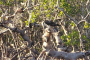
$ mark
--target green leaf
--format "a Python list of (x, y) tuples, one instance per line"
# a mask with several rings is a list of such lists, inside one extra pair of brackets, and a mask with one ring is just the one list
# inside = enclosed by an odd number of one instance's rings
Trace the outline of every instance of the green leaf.
[(74, 28), (75, 27), (75, 23), (73, 22), (71, 22), (71, 24)]
[(62, 40), (66, 40), (67, 38), (67, 36), (63, 35), (61, 37)]
[(25, 21), (25, 25), (28, 26), (28, 21)]
[(35, 22), (35, 20), (37, 17), (34, 12), (32, 12), (31, 17), (31, 23)]
[(84, 28), (86, 29), (90, 28), (90, 24), (85, 22)]
[(3, 5), (4, 4), (3, 1), (0, 1), (0, 4)]
[(63, 11), (62, 10), (59, 14), (59, 16), (63, 15)]
[(31, 18), (31, 23), (34, 23), (35, 21), (34, 17), (32, 20)]
[(47, 14), (46, 17), (50, 17), (50, 14)]

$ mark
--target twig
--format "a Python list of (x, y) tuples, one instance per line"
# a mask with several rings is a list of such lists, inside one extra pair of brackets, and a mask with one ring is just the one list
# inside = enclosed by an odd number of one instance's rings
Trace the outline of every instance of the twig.
[(88, 14), (83, 18), (86, 19), (90, 14), (90, 12), (88, 12)]
[(6, 29), (0, 29), (0, 34), (4, 33), (10, 30), (8, 29), (4, 28)]
[(88, 22), (86, 20), (82, 20), (80, 21), (79, 21), (77, 25), (81, 23), (82, 22)]
[(30, 9), (34, 8), (32, 7), (40, 6), (40, 4), (37, 4), (31, 7), (26, 7), (23, 11)]
[(26, 47), (14, 55), (11, 59), (11, 60), (20, 53), (24, 51), (27, 47)]
[[(11, 60), (20, 53), (24, 51), (28, 46), (26, 47), (14, 55), (11, 59)], [(38, 43), (33, 46), (29, 49), (31, 49), (36, 46), (37, 46), (37, 44), (38, 44), (42, 41), (39, 41)]]
[(14, 32), (20, 33), (20, 34), (25, 41), (27, 41), (31, 48), (31, 44), (30, 46), (31, 42), (29, 38), (24, 32), (24, 30), (20, 30), (20, 29), (14, 27), (12, 28), (5, 25), (2, 26), (6, 28), (7, 28), (13, 31)]
[(63, 29), (66, 36), (68, 35), (68, 34), (67, 30), (66, 30), (64, 25), (60, 22), (59, 22)]
[(90, 0), (87, 0), (86, 5), (87, 12), (89, 13), (89, 8), (88, 4), (90, 3)]

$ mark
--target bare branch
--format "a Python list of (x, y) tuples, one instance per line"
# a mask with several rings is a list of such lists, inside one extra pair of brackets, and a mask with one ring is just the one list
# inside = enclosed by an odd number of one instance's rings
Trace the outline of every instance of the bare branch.
[(90, 12), (88, 12), (86, 16), (83, 18), (86, 19), (90, 14)]
[(24, 32), (24, 30), (21, 30), (17, 28), (13, 27), (13, 28), (5, 26), (5, 25), (2, 26), (13, 31), (14, 32), (20, 33), (20, 34), (24, 40), (28, 42), (29, 47), (32, 47), (30, 45), (31, 43), (29, 38)]
[(68, 35), (68, 33), (64, 25), (60, 22), (59, 22), (63, 29), (66, 36)]
[(80, 24), (82, 22), (88, 22), (86, 20), (82, 20), (77, 23)]
[(89, 50), (88, 52), (73, 52), (69, 53), (62, 51), (58, 51), (50, 50), (48, 54), (50, 56), (55, 58), (59, 58), (60, 59), (62, 57), (67, 60), (70, 59), (68, 60), (74, 59), (72, 60), (77, 60), (79, 58), (83, 58), (87, 59), (85, 56), (90, 54)]
[(89, 5), (87, 4), (90, 4), (90, 0), (87, 0), (86, 5), (87, 12), (89, 13)]
[(6, 29), (0, 29), (0, 34), (4, 33), (10, 30), (8, 29), (4, 28)]

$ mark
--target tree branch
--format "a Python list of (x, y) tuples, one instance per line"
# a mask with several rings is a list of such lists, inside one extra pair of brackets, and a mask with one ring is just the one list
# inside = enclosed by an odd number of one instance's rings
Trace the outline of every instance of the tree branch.
[(87, 0), (86, 5), (87, 13), (89, 13), (89, 5), (88, 5), (90, 2), (90, 0)]
[(73, 60), (77, 60), (79, 58), (83, 58), (87, 59), (86, 56), (90, 55), (90, 54), (89, 50), (88, 52), (73, 52), (69, 53), (62, 51), (58, 51), (50, 50), (48, 54), (49, 56), (60, 59), (62, 57), (67, 60), (69, 59), (70, 60), (75, 59)]
[(32, 47), (30, 46), (31, 44), (29, 37), (24, 33), (24, 30), (20, 30), (20, 29), (14, 27), (12, 28), (5, 25), (3, 25), (3, 27), (11, 30), (14, 32), (20, 33), (20, 34), (24, 40), (28, 42), (29, 47)]

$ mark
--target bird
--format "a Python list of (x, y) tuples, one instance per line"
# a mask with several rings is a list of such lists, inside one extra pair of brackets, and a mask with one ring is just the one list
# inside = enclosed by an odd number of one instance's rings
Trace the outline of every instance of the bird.
[(43, 21), (45, 22), (45, 24), (52, 26), (60, 26), (60, 25), (55, 23), (55, 22), (47, 20)]

